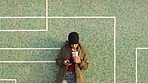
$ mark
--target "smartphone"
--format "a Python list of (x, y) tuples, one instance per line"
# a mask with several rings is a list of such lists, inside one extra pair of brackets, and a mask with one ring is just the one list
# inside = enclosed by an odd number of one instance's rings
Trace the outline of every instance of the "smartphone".
[(64, 63), (67, 64), (72, 64), (70, 62), (66, 62), (68, 63)]

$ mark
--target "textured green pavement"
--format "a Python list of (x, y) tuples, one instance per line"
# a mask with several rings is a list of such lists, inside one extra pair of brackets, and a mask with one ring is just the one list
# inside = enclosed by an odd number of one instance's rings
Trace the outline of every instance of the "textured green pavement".
[[(89, 68), (85, 72), (85, 76), (87, 83), (114, 83), (114, 19), (110, 18), (94, 18), (88, 19), (74, 18), (76, 19), (68, 18), (48, 18), (48, 31), (20, 32), (22, 31), (7, 32), (0, 31), (0, 48), (60, 48), (67, 39), (68, 34), (73, 31), (79, 32), (80, 36), (80, 40), (85, 46), (85, 48), (89, 57)], [(148, 14), (147, 16), (148, 1), (144, 0), (48, 0), (48, 16), (50, 17), (61, 16), (65, 17), (78, 16), (113, 16), (117, 18), (116, 33), (116, 67), (116, 83), (136, 83), (136, 48), (144, 48), (148, 48), (148, 29), (147, 22)], [(0, 63), (0, 79), (17, 79), (17, 83), (54, 83), (59, 67), (54, 63)], [(0, 17), (46, 17), (46, 0), (0, 0)], [(55, 61), (56, 56), (59, 50), (0, 50), (0, 61)], [(46, 29), (46, 18), (6, 18), (0, 18), (0, 30), (39, 30)], [(137, 56), (138, 64), (138, 83), (147, 83), (148, 81), (147, 60), (148, 50), (146, 49), (144, 50), (138, 50)], [(0, 81), (0, 83), (14, 83), (14, 81), (10, 82)]]

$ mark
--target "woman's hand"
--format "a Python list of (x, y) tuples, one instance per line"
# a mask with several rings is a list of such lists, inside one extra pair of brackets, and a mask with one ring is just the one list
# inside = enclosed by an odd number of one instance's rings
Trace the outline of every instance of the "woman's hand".
[(76, 57), (73, 57), (75, 63), (81, 63), (80, 57), (78, 56), (74, 56)]
[(68, 66), (72, 65), (72, 62), (71, 64), (69, 60), (64, 60), (63, 63), (64, 65)]

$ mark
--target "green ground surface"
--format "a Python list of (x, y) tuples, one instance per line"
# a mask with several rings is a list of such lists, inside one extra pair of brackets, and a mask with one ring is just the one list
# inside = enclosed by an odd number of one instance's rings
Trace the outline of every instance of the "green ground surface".
[[(114, 28), (114, 20), (110, 18), (106, 19), (101, 18), (89, 19), (60, 19), (50, 18), (48, 25), (49, 30), (45, 32), (41, 31), (42, 32), (0, 32), (0, 48), (60, 48), (67, 39), (68, 34), (73, 31), (77, 31), (80, 35), (80, 40), (85, 46), (85, 48), (89, 57), (89, 68), (85, 72), (85, 76), (87, 83), (114, 83)], [(135, 65), (136, 64), (135, 57), (135, 52), (137, 47), (148, 47), (148, 37), (147, 14), (148, 2), (145, 0), (86, 0), (48, 0), (48, 16), (114, 16), (117, 18), (116, 35), (116, 61), (116, 83), (135, 83), (136, 79), (136, 74)], [(21, 64), (7, 63), (0, 63), (0, 79), (17, 79), (17, 83), (54, 83), (59, 67), (54, 63), (26, 63)], [(46, 16), (46, 6), (45, 0), (0, 0), (0, 17), (4, 17), (37, 16)], [(22, 61), (26, 60), (33, 61), (54, 61), (59, 50), (0, 50), (0, 61)], [(46, 29), (45, 23), (46, 19), (32, 19), (34, 18), (26, 19), (9, 19), (0, 19), (0, 30), (35, 30)], [(147, 67), (147, 60), (148, 50), (138, 50), (138, 83), (148, 83), (147, 77), (148, 78), (146, 69)], [(13, 82), (8, 82), (0, 81), (0, 83), (15, 83)]]
[(148, 55), (147, 57), (148, 53), (148, 50), (140, 50), (139, 48), (137, 55), (137, 72), (138, 74), (137, 75), (138, 83), (147, 83), (148, 81), (147, 76), (148, 78), (147, 72), (148, 74), (147, 66), (148, 68), (148, 61), (147, 63), (148, 59)]
[(12, 19), (8, 18), (4, 18), (6, 19), (1, 19), (1, 28), (0, 29), (3, 30), (42, 30), (40, 29), (45, 30), (46, 28), (45, 19), (43, 18), (44, 19), (40, 19), (36, 18), (36, 19), (31, 18), (33, 19), (29, 18), (14, 18)]

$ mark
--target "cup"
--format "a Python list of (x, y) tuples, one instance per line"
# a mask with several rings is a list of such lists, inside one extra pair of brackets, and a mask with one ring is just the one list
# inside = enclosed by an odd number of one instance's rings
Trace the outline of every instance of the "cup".
[(76, 58), (78, 55), (78, 51), (74, 51), (76, 52), (72, 52), (72, 56), (75, 63), (77, 62), (77, 58)]

